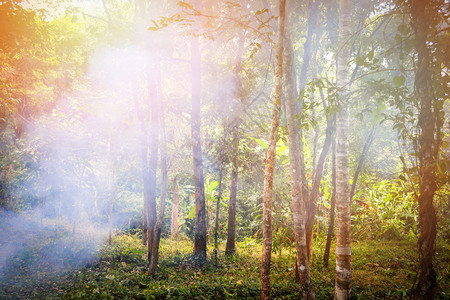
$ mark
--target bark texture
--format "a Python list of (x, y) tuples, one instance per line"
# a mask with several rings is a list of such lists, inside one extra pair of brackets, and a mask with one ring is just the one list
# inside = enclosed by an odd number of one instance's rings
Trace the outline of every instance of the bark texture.
[(158, 135), (158, 115), (159, 115), (156, 90), (156, 80), (153, 76), (155, 73), (153, 68), (152, 75), (149, 75), (149, 85), (148, 83), (150, 98), (151, 107), (152, 105), (150, 128), (150, 156), (148, 172), (148, 191), (149, 199), (148, 203), (147, 220), (148, 220), (147, 235), (148, 258), (149, 264), (151, 264), (153, 244), (154, 240), (154, 231), (157, 217), (156, 202), (156, 178), (158, 155), (159, 140)]
[(195, 191), (195, 223), (194, 246), (194, 254), (202, 260), (206, 259), (206, 241), (207, 237), (206, 214), (205, 194), (202, 157), (201, 140), (200, 136), (201, 120), (200, 112), (201, 74), (200, 70), (201, 58), (198, 37), (191, 37), (191, 52), (192, 100), (191, 125), (191, 133), (193, 148), (193, 167)]
[(324, 167), (325, 160), (328, 154), (330, 147), (333, 135), (333, 123), (331, 118), (327, 118), (327, 123), (325, 139), (321, 153), (319, 159), (315, 168), (314, 176), (312, 182), (312, 188), (309, 195), (309, 203), (308, 208), (306, 214), (306, 236), (307, 250), (309, 262), (312, 262), (312, 243), (313, 235), (314, 221), (316, 213), (317, 205), (317, 201), (319, 196), (319, 192), (320, 184)]
[(218, 240), (219, 220), (220, 204), (222, 197), (222, 192), (223, 188), (222, 187), (223, 175), (224, 169), (223, 171), (223, 166), (221, 163), (219, 173), (219, 177), (218, 194), (216, 200), (216, 207), (215, 220), (214, 241), (214, 261), (216, 266), (218, 266)]
[(162, 108), (160, 111), (160, 121), (159, 119), (161, 146), (160, 156), (161, 172), (161, 189), (159, 210), (153, 234), (153, 238), (151, 254), (152, 254), (148, 270), (148, 274), (151, 276), (155, 275), (156, 270), (159, 258), (159, 250), (162, 227), (165, 211), (166, 204), (165, 206), (167, 191), (167, 156), (166, 137), (164, 119), (164, 113)]
[(296, 253), (296, 264), (299, 274), (304, 299), (316, 299), (312, 287), (307, 252), (305, 222), (305, 203), (306, 199), (303, 199), (301, 169), (300, 155), (299, 125), (295, 117), (296, 113), (295, 102), (295, 93), (293, 67), (293, 56), (290, 35), (290, 28), (288, 18), (286, 18), (284, 37), (284, 51), (283, 64), (284, 86), (286, 106), (286, 113), (288, 133), (291, 191)]
[[(308, 77), (307, 74), (314, 51), (313, 46), (313, 37), (316, 33), (316, 29), (318, 21), (318, 6), (320, 1), (308, 0), (308, 9), (307, 14), (308, 16), (306, 41), (304, 45), (303, 64), (299, 76), (299, 86), (300, 92), (305, 89)], [(312, 244), (312, 227), (310, 223), (314, 224), (315, 211), (315, 207), (313, 208), (311, 204), (310, 193), (308, 192), (304, 169), (305, 170), (303, 150), (303, 138), (301, 128), (299, 141), (300, 145), (300, 160), (303, 196), (305, 203), (306, 215), (307, 217), (305, 221), (307, 250), (309, 262), (312, 262)], [(302, 99), (296, 103), (296, 108), (298, 113), (302, 114)], [(296, 270), (296, 275), (299, 275), (297, 268)], [(315, 168), (315, 163), (312, 164)], [(311, 230), (307, 229), (311, 227)]]
[(240, 115), (242, 111), (242, 86), (241, 73), (242, 57), (244, 49), (245, 35), (241, 33), (238, 51), (236, 59), (235, 78), (236, 88), (234, 98), (234, 111), (236, 115), (235, 119), (231, 122), (232, 140), (231, 146), (232, 154), (232, 164), (231, 177), (228, 222), (228, 229), (225, 255), (231, 255), (235, 254), (236, 220), (236, 208), (237, 196), (238, 174), (239, 148), (239, 132), (241, 120)]
[(239, 132), (239, 128), (236, 124), (232, 130), (233, 132), (232, 145), (232, 151), (233, 155), (232, 160), (231, 179), (230, 188), (230, 195), (228, 211), (228, 224), (227, 241), (226, 246), (225, 255), (231, 255), (235, 254), (235, 247), (236, 225), (236, 204), (237, 194), (238, 172), (238, 164)]
[[(331, 241), (333, 237), (334, 233), (335, 214), (336, 194), (336, 166), (335, 159), (336, 161), (335, 148), (335, 138), (332, 141), (332, 180), (333, 190), (331, 200), (330, 215), (328, 228), (327, 235), (326, 243), (324, 252), (323, 263), (325, 267), (328, 267), (330, 251), (331, 247)], [(333, 117), (333, 124), (335, 121)]]
[(430, 67), (431, 62), (430, 58), (431, 54), (427, 44), (431, 15), (433, 12), (432, 1), (428, 0), (412, 0), (410, 3), (412, 18), (412, 25), (415, 36), (415, 46), (417, 53), (417, 67), (415, 75), (415, 89), (420, 102), (420, 108), (418, 124), (420, 129), (419, 142), (419, 196), (418, 200), (419, 208), (419, 217), (420, 235), (418, 241), (418, 248), (420, 255), (420, 267), (418, 284), (415, 291), (415, 299), (433, 299), (436, 293), (438, 287), (436, 277), (436, 273), (433, 266), (433, 258), (436, 235), (437, 218), (435, 209), (433, 205), (433, 200), (436, 189), (436, 159), (435, 155), (439, 151), (435, 151), (436, 143), (435, 135), (437, 123), (432, 110), (434, 98), (433, 94)]
[(272, 206), (273, 184), (273, 177), (275, 161), (276, 147), (276, 143), (278, 139), (278, 133), (280, 118), (282, 92), (283, 42), (285, 18), (285, 12), (286, 0), (279, 0), (278, 35), (275, 52), (275, 78), (274, 105), (272, 113), (272, 121), (268, 144), (268, 150), (265, 162), (264, 189), (263, 200), (263, 245), (260, 280), (261, 284), (261, 300), (270, 299), (270, 293), (271, 289), (270, 280), (270, 270), (272, 246)]
[(337, 57), (337, 84), (340, 107), (336, 114), (336, 219), (337, 223), (336, 254), (336, 268), (335, 299), (350, 299), (352, 284), (351, 259), (351, 226), (349, 170), (349, 128), (348, 95), (348, 83), (350, 78), (350, 74), (348, 64), (350, 60), (350, 46), (347, 42), (351, 34), (351, 11), (352, 9), (351, 0), (339, 0), (339, 30), (338, 37), (340, 48)]

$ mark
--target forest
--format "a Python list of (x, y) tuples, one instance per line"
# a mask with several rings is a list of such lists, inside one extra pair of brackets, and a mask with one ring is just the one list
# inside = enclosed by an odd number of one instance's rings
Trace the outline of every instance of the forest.
[(0, 0), (0, 299), (450, 299), (450, 189), (449, 178), (450, 2), (446, 0), (158, 0)]

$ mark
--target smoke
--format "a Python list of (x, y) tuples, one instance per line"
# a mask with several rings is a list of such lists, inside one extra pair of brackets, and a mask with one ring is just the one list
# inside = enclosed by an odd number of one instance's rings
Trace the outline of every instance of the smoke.
[(108, 237), (111, 213), (114, 230), (126, 228), (140, 218), (143, 207), (140, 146), (142, 137), (141, 126), (136, 117), (136, 101), (142, 104), (147, 92), (144, 82), (135, 81), (145, 73), (148, 59), (137, 47), (105, 48), (96, 51), (90, 60), (88, 74), (75, 92), (62, 98), (52, 112), (37, 119), (28, 125), (23, 139), (24, 177), (16, 191), (15, 207), (23, 213), (0, 212), (0, 278), (43, 271), (55, 271), (78, 267), (94, 262), (100, 249)]
[(17, 276), (25, 276), (43, 272), (60, 271), (70, 268), (75, 268), (84, 266), (95, 261), (97, 256), (98, 251), (104, 239), (105, 233), (97, 226), (85, 222), (79, 227), (77, 236), (72, 235), (69, 231), (66, 230), (61, 222), (47, 221), (47, 226), (43, 226), (35, 220), (39, 217), (32, 212), (21, 214), (13, 214), (5, 212), (0, 212), (0, 225), (2, 229), (0, 232), (0, 279), (5, 279)]
[[(23, 175), (14, 194), (15, 209), (24, 213), (18, 214), (0, 212), (2, 231), (0, 235), (0, 273), (6, 276), (12, 270), (38, 270), (46, 267), (58, 270), (70, 267), (78, 267), (96, 260), (97, 251), (107, 239), (111, 220), (115, 230), (127, 227), (141, 217), (143, 208), (143, 197), (141, 143), (144, 138), (141, 127), (149, 127), (151, 106), (149, 96), (152, 91), (148, 81), (157, 78), (160, 66), (164, 74), (171, 73), (170, 78), (162, 78), (162, 88), (158, 86), (158, 95), (163, 95), (167, 106), (174, 114), (166, 120), (172, 120), (168, 130), (181, 134), (181, 128), (187, 128), (190, 106), (191, 82), (189, 45), (168, 27), (156, 32), (149, 32), (146, 25), (142, 37), (125, 39), (122, 44), (116, 41), (115, 46), (100, 45), (91, 55), (85, 78), (75, 82), (73, 91), (61, 97), (53, 110), (29, 123), (23, 136), (20, 156), (23, 160)], [(220, 111), (221, 118), (233, 119), (237, 109), (230, 109), (238, 91), (233, 67), (227, 67), (230, 63), (223, 53), (229, 50), (215, 51), (220, 47), (219, 42), (206, 43), (203, 49), (202, 78), (203, 113), (207, 111)], [(212, 114), (204, 114), (203, 121), (210, 126), (221, 121)], [(218, 57), (224, 57), (218, 65)], [(181, 140), (187, 137), (177, 136)]]

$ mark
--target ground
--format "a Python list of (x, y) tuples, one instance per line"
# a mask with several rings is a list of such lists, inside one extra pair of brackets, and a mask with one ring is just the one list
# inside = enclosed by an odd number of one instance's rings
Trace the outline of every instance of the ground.
[[(127, 299), (251, 299), (260, 298), (259, 275), (261, 248), (261, 242), (250, 237), (237, 243), (237, 256), (229, 258), (223, 257), (225, 241), (220, 242), (218, 261), (215, 262), (211, 244), (208, 250), (208, 261), (201, 267), (192, 255), (193, 243), (187, 238), (182, 236), (177, 239), (164, 238), (161, 242), (160, 259), (159, 267), (155, 278), (151, 279), (146, 275), (146, 253), (138, 233), (117, 233), (109, 246), (106, 241), (99, 244), (91, 244), (87, 241), (93, 239), (73, 239), (69, 233), (58, 227), (47, 226), (45, 231), (33, 232), (31, 225), (27, 230), (29, 234), (26, 238), (17, 236), (17, 233), (4, 230), (2, 235), (9, 234), (11, 240), (18, 239), (21, 248), (4, 262), (0, 277), (0, 298), (17, 299), (65, 298), (84, 299), (102, 299), (106, 298)], [(398, 241), (387, 240), (379, 241), (354, 241), (352, 246), (353, 274), (353, 299), (407, 299), (416, 274), (418, 256), (415, 241), (408, 239)], [(299, 283), (295, 280), (294, 269), (294, 249), (284, 247), (281, 256), (279, 252), (272, 255), (273, 262), (271, 270), (272, 294), (274, 299), (290, 299), (299, 298), (301, 294)], [(333, 297), (334, 281), (334, 256), (331, 255), (329, 268), (324, 268), (322, 262), (324, 238), (320, 237), (315, 240), (314, 248), (315, 254), (311, 269), (314, 287), (318, 299), (329, 299)], [(435, 259), (440, 287), (438, 299), (450, 299), (449, 285), (450, 279), (450, 244), (441, 242), (437, 246)], [(6, 249), (4, 241), (0, 249)]]

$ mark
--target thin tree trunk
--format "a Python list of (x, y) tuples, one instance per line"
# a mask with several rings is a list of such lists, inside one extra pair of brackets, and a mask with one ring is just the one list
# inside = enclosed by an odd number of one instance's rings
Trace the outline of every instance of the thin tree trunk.
[[(307, 74), (312, 56), (313, 48), (313, 36), (315, 33), (315, 27), (317, 26), (318, 12), (318, 1), (309, 0), (307, 13), (308, 17), (307, 28), (307, 35), (306, 40), (304, 45), (303, 62), (302, 67), (299, 74), (299, 88), (301, 93), (305, 89), (307, 80)], [(309, 196), (308, 187), (305, 174), (305, 167), (303, 149), (303, 134), (300, 128), (300, 135), (299, 139), (300, 147), (300, 170), (302, 182), (302, 188), (303, 198), (305, 202), (305, 207), (306, 211), (310, 211), (310, 203)], [(303, 113), (302, 112), (302, 106), (303, 100), (301, 97), (299, 101), (296, 102), (296, 109), (299, 114)], [(308, 253), (308, 257), (311, 262), (311, 253)], [(300, 275), (297, 268), (296, 270), (296, 276)], [(308, 220), (306, 219), (305, 227), (308, 223)], [(308, 231), (306, 231), (306, 239), (308, 236)], [(296, 278), (300, 279), (299, 277)]]
[(151, 261), (154, 238), (154, 231), (156, 223), (157, 214), (156, 207), (156, 178), (158, 155), (158, 118), (159, 112), (157, 108), (158, 104), (157, 102), (156, 85), (155, 79), (153, 76), (155, 69), (151, 69), (152, 74), (149, 74), (148, 83), (150, 101), (152, 105), (150, 128), (150, 152), (149, 171), (148, 178), (149, 198), (148, 213), (147, 211), (148, 219), (147, 235), (148, 257), (148, 261), (151, 265)]
[[(143, 188), (144, 206), (143, 218), (142, 229), (142, 241), (143, 245), (147, 246), (148, 232), (148, 226), (149, 218), (148, 214), (149, 208), (149, 198), (150, 200), (149, 193), (150, 188), (149, 184), (149, 180), (148, 155), (148, 146), (145, 146), (145, 149), (142, 149), (141, 154), (143, 165), (142, 167), (142, 171), (143, 175), (142, 175), (144, 183), (143, 184), (144, 190)], [(144, 138), (147, 139), (147, 137)], [(145, 144), (147, 144), (146, 141)]]
[(350, 46), (347, 42), (351, 34), (351, 17), (352, 5), (351, 0), (339, 0), (339, 33), (338, 38), (340, 47), (337, 56), (337, 80), (336, 84), (339, 91), (339, 99), (341, 106), (336, 115), (336, 206), (337, 228), (336, 251), (336, 270), (335, 299), (349, 299), (351, 294), (352, 285), (351, 264), (351, 226), (349, 168), (349, 122), (348, 99), (349, 90), (348, 85), (350, 74), (348, 64), (350, 60)]
[(292, 206), (295, 238), (296, 254), (296, 263), (302, 288), (304, 299), (316, 299), (312, 289), (307, 252), (305, 224), (305, 199), (303, 198), (300, 157), (300, 144), (298, 132), (299, 125), (295, 118), (296, 111), (295, 106), (295, 98), (293, 68), (293, 56), (290, 35), (290, 31), (289, 20), (285, 20), (284, 45), (283, 70), (285, 89), (286, 111), (289, 147), (290, 171)]
[(316, 214), (317, 204), (317, 200), (319, 196), (319, 191), (325, 160), (328, 154), (332, 139), (333, 123), (331, 118), (327, 118), (327, 122), (326, 133), (324, 144), (318, 161), (315, 170), (314, 177), (312, 183), (312, 188), (310, 192), (309, 199), (309, 203), (307, 211), (306, 226), (306, 239), (309, 262), (312, 263), (312, 241), (313, 235), (314, 219)]
[(285, 10), (286, 0), (279, 0), (278, 36), (275, 52), (275, 95), (270, 136), (269, 136), (267, 156), (265, 162), (264, 188), (263, 203), (263, 244), (260, 281), (261, 281), (261, 300), (270, 299), (270, 293), (271, 289), (270, 280), (270, 270), (272, 246), (272, 205), (273, 183), (273, 177), (275, 161), (276, 145), (278, 138), (278, 131), (280, 120), (281, 103), (282, 93), (283, 42), (285, 18)]
[(436, 273), (433, 266), (433, 258), (437, 227), (436, 211), (433, 205), (433, 200), (435, 192), (437, 188), (436, 181), (436, 165), (438, 150), (437, 140), (435, 139), (436, 125), (439, 129), (439, 111), (435, 111), (433, 116), (433, 103), (434, 99), (432, 87), (432, 82), (430, 69), (431, 61), (431, 54), (427, 45), (429, 25), (434, 8), (431, 0), (412, 0), (410, 3), (412, 18), (412, 25), (415, 36), (415, 46), (417, 53), (418, 62), (415, 77), (415, 87), (417, 95), (420, 101), (420, 109), (418, 123), (420, 129), (419, 142), (419, 179), (419, 196), (418, 200), (419, 208), (419, 217), (420, 235), (417, 243), (420, 256), (420, 267), (418, 284), (414, 296), (415, 299), (433, 299), (436, 293), (438, 286), (436, 278)]
[(353, 199), (360, 171), (361, 171), (364, 161), (367, 155), (369, 149), (373, 141), (377, 126), (373, 125), (364, 145), (358, 164), (353, 177), (353, 180), (350, 193), (350, 201), (354, 200)]
[(228, 227), (227, 240), (225, 254), (227, 256), (235, 254), (235, 246), (236, 224), (236, 203), (237, 193), (238, 171), (238, 162), (239, 132), (239, 128), (237, 124), (233, 124), (232, 153), (233, 153), (232, 162), (231, 176), (230, 193), (230, 197), (228, 211)]
[(200, 107), (201, 93), (200, 70), (201, 58), (198, 37), (191, 37), (191, 52), (192, 84), (192, 102), (191, 125), (191, 133), (193, 145), (193, 167), (195, 191), (195, 226), (194, 249), (194, 254), (202, 260), (206, 259), (206, 209), (203, 170), (200, 132), (201, 124)]
[[(328, 226), (327, 237), (323, 259), (325, 267), (328, 267), (330, 251), (331, 247), (331, 241), (333, 237), (334, 233), (335, 214), (336, 194), (336, 159), (335, 150), (336, 146), (335, 144), (335, 140), (333, 137), (332, 142), (332, 182), (333, 188), (331, 200), (330, 215), (329, 224)], [(335, 121), (333, 116), (333, 118), (333, 124)]]
[(242, 91), (241, 73), (242, 57), (244, 49), (245, 35), (241, 34), (239, 42), (238, 53), (237, 52), (235, 74), (236, 89), (234, 97), (235, 99), (234, 110), (237, 114), (235, 118), (231, 123), (232, 135), (232, 167), (231, 174), (230, 195), (228, 211), (228, 228), (225, 255), (234, 255), (235, 253), (236, 220), (236, 207), (237, 195), (238, 173), (239, 147), (239, 132), (241, 120), (238, 112), (241, 112), (242, 101), (241, 97)]
[(179, 210), (179, 201), (178, 186), (178, 182), (177, 175), (175, 175), (173, 181), (173, 198), (172, 202), (171, 219), (171, 238), (175, 238), (178, 236), (179, 230), (178, 218)]
[[(320, 128), (318, 123), (313, 126), (314, 135), (313, 140), (313, 149), (312, 160), (311, 164), (313, 169), (312, 170), (312, 178), (315, 178), (316, 168), (317, 159), (318, 147), (318, 143), (320, 132)], [(316, 112), (314, 107), (311, 113), (311, 115), (312, 119), (316, 120)], [(313, 98), (312, 101), (314, 101)]]
[(307, 35), (304, 47), (303, 64), (299, 76), (299, 86), (300, 92), (305, 89), (307, 80), (307, 73), (312, 55), (313, 34), (315, 34), (315, 29), (317, 25), (318, 13), (318, 5), (320, 1), (314, 0), (308, 0), (308, 12), (307, 10), (308, 17), (308, 24)]
[(222, 191), (223, 171), (223, 167), (220, 163), (219, 178), (218, 193), (216, 201), (215, 225), (214, 238), (214, 261), (216, 266), (218, 266), (218, 240), (219, 220), (220, 204), (222, 196)]
[(152, 255), (149, 267), (148, 273), (150, 276), (154, 276), (158, 262), (159, 256), (159, 248), (162, 228), (165, 212), (166, 201), (167, 191), (167, 155), (166, 136), (164, 120), (164, 109), (161, 109), (160, 114), (160, 118), (159, 123), (160, 127), (161, 149), (160, 153), (161, 165), (161, 186), (160, 203), (158, 215), (154, 230), (153, 236), (152, 251)]

